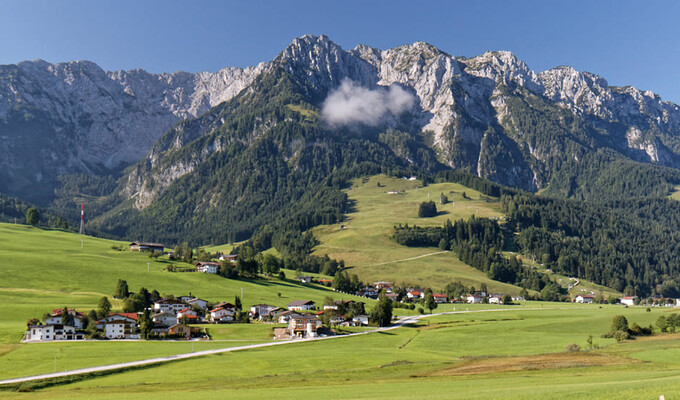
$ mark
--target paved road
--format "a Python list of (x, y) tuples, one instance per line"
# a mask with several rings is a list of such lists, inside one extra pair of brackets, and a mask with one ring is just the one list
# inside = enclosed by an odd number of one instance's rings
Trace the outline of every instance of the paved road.
[[(0, 380), (0, 385), (19, 383), (38, 380), (104, 371), (161, 363), (203, 356), (265, 347), (285, 345), (295, 343), (303, 343), (315, 341), (337, 339), (369, 334), (382, 331), (386, 331), (396, 329), (404, 325), (416, 322), (420, 319), (441, 315), (481, 312), (492, 312), (515, 311), (515, 309), (490, 309), (486, 310), (460, 311), (445, 312), (425, 315), (403, 317), (394, 324), (388, 327), (378, 328), (372, 330), (344, 335), (321, 337), (306, 339), (298, 339), (240, 346), (227, 348), (194, 352), (122, 363), (99, 366), (55, 373)], [(535, 308), (527, 309), (525, 308), (521, 310), (544, 310), (549, 308)]]

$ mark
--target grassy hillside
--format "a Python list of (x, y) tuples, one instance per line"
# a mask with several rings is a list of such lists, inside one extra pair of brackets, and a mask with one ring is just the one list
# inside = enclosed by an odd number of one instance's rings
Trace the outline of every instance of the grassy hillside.
[[(323, 243), (314, 250), (316, 255), (328, 254), (332, 258), (343, 259), (361, 279), (368, 281), (382, 280), (428, 286), (441, 289), (451, 280), (459, 280), (468, 285), (486, 283), (490, 290), (518, 294), (521, 288), (491, 280), (483, 273), (459, 261), (457, 255), (447, 252), (414, 259), (421, 256), (442, 251), (437, 248), (415, 248), (402, 246), (391, 239), (394, 225), (401, 224), (428, 226), (442, 226), (446, 220), (466, 219), (472, 216), (503, 218), (500, 212), (500, 206), (497, 200), (484, 196), (478, 192), (455, 183), (442, 183), (421, 187), (421, 182), (380, 175), (357, 180), (346, 192), (353, 208), (343, 223), (322, 226), (314, 229), (315, 236)], [(437, 204), (438, 216), (430, 218), (418, 218), (419, 203), (433, 199)], [(439, 204), (441, 193), (448, 197), (449, 203)]]
[[(339, 296), (327, 289), (316, 285), (304, 285), (294, 281), (281, 281), (277, 279), (245, 280), (230, 280), (215, 275), (196, 273), (169, 273), (165, 269), (169, 262), (162, 258), (156, 261), (138, 252), (112, 250), (112, 245), (127, 245), (127, 242), (117, 242), (55, 230), (45, 230), (22, 225), (0, 224), (0, 295), (0, 377), (19, 376), (37, 372), (51, 372), (53, 364), (36, 361), (57, 357), (59, 366), (71, 369), (100, 363), (102, 359), (113, 360), (131, 360), (153, 355), (172, 354), (187, 350), (187, 343), (163, 343), (150, 345), (142, 343), (124, 343), (119, 346), (104, 342), (69, 343), (50, 343), (35, 345), (19, 344), (28, 318), (41, 318), (44, 313), (56, 308), (67, 306), (86, 312), (95, 307), (102, 296), (111, 296), (119, 279), (126, 279), (132, 292), (142, 287), (158, 290), (162, 294), (184, 295), (189, 293), (213, 302), (225, 300), (233, 301), (235, 295), (242, 295), (243, 306), (262, 303), (284, 306), (292, 300), (309, 299), (321, 304), (327, 295), (337, 298), (356, 298), (348, 295)], [(257, 341), (270, 339), (271, 326), (253, 326), (239, 333), (224, 327), (212, 327), (213, 338)], [(213, 344), (196, 344), (202, 348), (212, 348)], [(114, 308), (122, 306), (121, 302), (112, 300)], [(361, 299), (371, 306), (373, 300)], [(290, 278), (294, 271), (285, 271)]]
[[(364, 399), (425, 397), (438, 399), (455, 398), (560, 399), (582, 398), (597, 399), (657, 398), (664, 393), (668, 397), (680, 391), (677, 375), (680, 370), (680, 343), (676, 334), (616, 343), (611, 339), (601, 339), (598, 335), (607, 331), (614, 315), (621, 314), (642, 325), (649, 324), (667, 310), (634, 308), (542, 304), (538, 303), (528, 307), (508, 307), (498, 311), (439, 316), (393, 331), (327, 341), (311, 342), (210, 356), (106, 376), (46, 389), (30, 394), (31, 398), (111, 398), (179, 395), (188, 399), (221, 398), (299, 398), (301, 390), (307, 395), (326, 398), (360, 398)], [(564, 347), (572, 343), (580, 345), (583, 350), (575, 353), (564, 352)], [(168, 385), (167, 376), (181, 376), (184, 385)], [(589, 334), (601, 350), (586, 350)], [(3, 398), (23, 398), (24, 394), (3, 392)], [(469, 305), (470, 310), (481, 310)]]

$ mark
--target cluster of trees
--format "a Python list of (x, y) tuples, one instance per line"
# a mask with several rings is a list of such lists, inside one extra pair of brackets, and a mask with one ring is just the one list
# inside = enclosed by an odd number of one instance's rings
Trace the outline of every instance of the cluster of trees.
[(505, 242), (505, 232), (496, 221), (485, 218), (477, 218), (473, 216), (468, 220), (459, 220), (453, 223), (449, 220), (441, 227), (396, 226), (393, 238), (399, 243), (406, 246), (438, 246), (443, 249), (449, 249), (457, 253), (461, 261), (487, 274), (491, 279), (520, 286), (524, 288), (542, 291), (548, 286), (545, 295), (546, 299), (555, 300), (559, 299), (561, 292), (558, 285), (552, 283), (548, 277), (535, 271), (531, 268), (523, 266), (520, 260), (514, 257), (508, 258), (502, 256), (501, 252)]
[(153, 303), (161, 299), (159, 292), (155, 289), (150, 292), (144, 287), (140, 288), (137, 293), (131, 293), (126, 280), (119, 279), (114, 292), (113, 297), (117, 299), (124, 300), (123, 307), (123, 312), (130, 313), (143, 311), (147, 308), (152, 306)]
[(669, 313), (671, 314), (659, 316), (656, 322), (656, 325), (661, 332), (675, 332), (680, 329), (680, 314), (676, 313)]
[(337, 291), (348, 293), (354, 293), (358, 290), (364, 287), (364, 283), (360, 281), (356, 274), (349, 275), (346, 271), (338, 271), (335, 275), (333, 280), (332, 287)]
[(636, 336), (648, 336), (652, 334), (654, 330), (653, 326), (651, 324), (647, 327), (642, 327), (636, 323), (629, 327), (629, 323), (625, 316), (621, 315), (618, 315), (613, 318), (610, 330), (611, 331), (601, 336), (605, 338), (615, 338), (619, 342), (623, 340), (627, 340), (635, 337)]

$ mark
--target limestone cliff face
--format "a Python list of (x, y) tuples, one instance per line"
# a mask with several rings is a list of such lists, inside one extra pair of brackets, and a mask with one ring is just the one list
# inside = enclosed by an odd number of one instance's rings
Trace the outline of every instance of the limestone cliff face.
[[(413, 94), (417, 100), (410, 119), (411, 134), (425, 137), (443, 165), (464, 169), (495, 181), (529, 190), (537, 190), (548, 184), (555, 165), (580, 162), (583, 153), (606, 147), (634, 160), (680, 168), (680, 107), (653, 94), (630, 87), (611, 87), (603, 77), (564, 66), (537, 73), (508, 51), (488, 52), (472, 58), (456, 57), (422, 41), (382, 51), (362, 44), (347, 52), (325, 36), (308, 35), (296, 39), (272, 61), (244, 69), (226, 68), (217, 72), (153, 74), (140, 70), (107, 72), (87, 61), (52, 64), (39, 60), (0, 67), (0, 191), (23, 196), (50, 187), (57, 175), (75, 172), (105, 173), (142, 159), (152, 168), (165, 156), (219, 127), (222, 119), (210, 110), (244, 91), (253, 91), (252, 82), (275, 67), (285, 71), (304, 87), (307, 101), (320, 107), (328, 94), (349, 79), (356, 85), (370, 90), (396, 85)], [(138, 205), (143, 208), (176, 179), (188, 173), (207, 155), (197, 153), (190, 163), (187, 159), (154, 172), (154, 195), (142, 191), (150, 170), (137, 168), (128, 177), (127, 196), (137, 196)], [(253, 130), (265, 131), (274, 121), (260, 121)], [(538, 122), (549, 121), (549, 127), (532, 129)], [(221, 148), (217, 142), (202, 153)], [(580, 124), (585, 127), (576, 134), (573, 127)]]

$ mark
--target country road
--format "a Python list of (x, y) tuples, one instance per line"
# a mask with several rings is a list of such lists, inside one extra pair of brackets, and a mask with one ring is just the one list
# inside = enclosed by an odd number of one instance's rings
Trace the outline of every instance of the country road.
[[(388, 327), (377, 328), (372, 330), (344, 335), (320, 337), (307, 339), (298, 339), (248, 345), (219, 349), (201, 351), (135, 361), (79, 369), (75, 370), (16, 378), (3, 380), (0, 380), (0, 385), (12, 384), (54, 378), (105, 371), (109, 371), (126, 368), (167, 362), (209, 355), (266, 347), (283, 345), (295, 343), (304, 343), (316, 341), (337, 339), (369, 334), (384, 331), (396, 329), (404, 325), (416, 322), (421, 319), (435, 316), (444, 315), (468, 313), (514, 311), (514, 309), (488, 309), (486, 310), (460, 311), (454, 311), (423, 315), (402, 317), (394, 324)], [(531, 308), (526, 310), (545, 310), (548, 308)]]
[(383, 265), (400, 262), (413, 260), (426, 257), (435, 255), (449, 252), (449, 250), (442, 250), (444, 251), (440, 251), (426, 254), (408, 258), (403, 259), (384, 262), (379, 263), (370, 265), (365, 266), (370, 267)]

